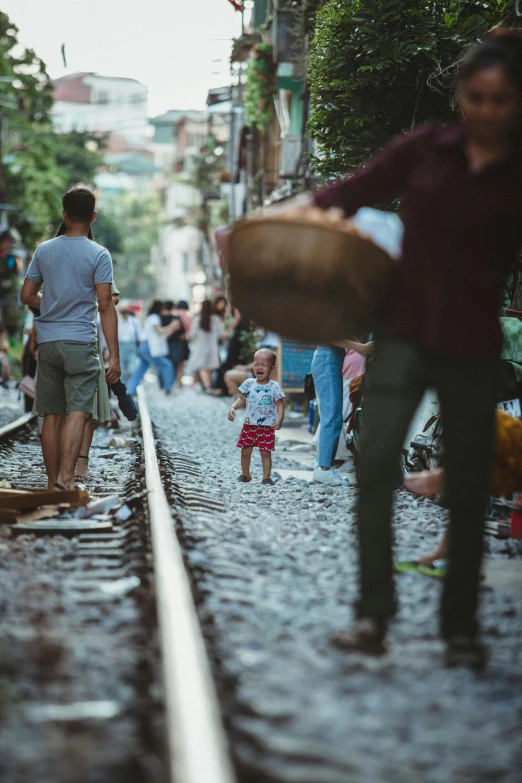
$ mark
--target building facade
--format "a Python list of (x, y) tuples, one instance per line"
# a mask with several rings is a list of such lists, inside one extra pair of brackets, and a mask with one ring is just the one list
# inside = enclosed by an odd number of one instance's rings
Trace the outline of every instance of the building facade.
[(68, 132), (72, 130), (108, 133), (114, 133), (122, 136), (135, 146), (146, 145), (148, 88), (134, 79), (104, 76), (93, 73), (76, 73), (57, 79), (54, 83), (54, 93), (55, 103), (52, 110), (53, 123), (59, 132)]

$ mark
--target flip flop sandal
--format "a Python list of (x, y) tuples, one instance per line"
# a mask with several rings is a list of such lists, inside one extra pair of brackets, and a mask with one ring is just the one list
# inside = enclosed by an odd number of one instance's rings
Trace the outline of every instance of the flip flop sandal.
[(438, 567), (432, 567), (421, 565), (416, 561), (403, 561), (394, 564), (394, 569), (396, 573), (405, 573), (410, 572), (417, 573), (421, 575), (440, 579), (444, 578), (446, 571), (446, 566)]
[[(74, 475), (74, 480), (77, 481), (84, 482), (88, 480), (89, 478), (89, 473), (86, 473), (88, 474), (84, 476), (80, 475)], [(89, 457), (87, 456), (82, 455), (78, 455), (78, 459), (82, 459), (86, 460), (87, 464), (89, 461)]]

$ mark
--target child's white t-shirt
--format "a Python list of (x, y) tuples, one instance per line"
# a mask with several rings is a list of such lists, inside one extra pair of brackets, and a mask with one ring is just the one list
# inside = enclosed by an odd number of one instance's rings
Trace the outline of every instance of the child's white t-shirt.
[(260, 385), (255, 378), (249, 378), (239, 387), (239, 391), (247, 397), (247, 404), (244, 424), (254, 426), (273, 426), (277, 420), (277, 415), (276, 402), (284, 398), (285, 394), (280, 386), (276, 381), (270, 380), (268, 383)]

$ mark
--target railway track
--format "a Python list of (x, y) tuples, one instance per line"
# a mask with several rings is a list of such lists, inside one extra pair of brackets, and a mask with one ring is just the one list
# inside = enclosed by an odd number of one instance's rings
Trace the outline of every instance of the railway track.
[[(237, 457), (223, 403), (188, 391), (173, 401), (146, 384), (139, 396), (141, 429), (122, 430), (109, 448), (113, 433), (98, 429), (93, 447), (89, 491), (108, 505), (94, 520), (98, 530), (64, 532), (74, 519), (59, 521), (58, 535), (15, 535), (10, 526), (0, 525), (0, 780), (4, 783), (223, 783), (237, 779), (243, 783), (365, 783), (368, 779), (404, 783), (438, 783), (442, 780), (518, 782), (520, 707), (520, 617), (517, 597), (490, 587), (483, 594), (483, 623), (494, 655), (487, 673), (477, 681), (468, 672), (443, 670), (434, 620), (438, 587), (436, 581), (409, 574), (399, 577), (402, 606), (400, 621), (391, 628), (390, 653), (378, 662), (342, 654), (329, 645), (330, 634), (347, 620), (356, 582), (351, 489), (326, 492), (303, 481), (281, 480), (268, 493), (258, 480), (245, 487), (237, 482)], [(46, 478), (31, 418), (0, 431), (0, 476), (19, 486), (42, 487)], [(399, 493), (396, 549), (400, 558), (425, 550), (424, 536), (439, 537), (443, 510)], [(504, 570), (522, 555), (516, 543), (489, 540), (491, 562)], [(119, 515), (110, 499), (117, 494), (131, 510)], [(200, 627), (212, 662), (209, 667)]]
[[(141, 431), (126, 439), (130, 448), (109, 450), (110, 433), (100, 430), (93, 446), (89, 491), (107, 503), (95, 520), (97, 529), (82, 533), (83, 519), (34, 522), (27, 537), (2, 526), (0, 544), (0, 567), (8, 583), (1, 606), (3, 635), (0, 641), (0, 710), (8, 726), (0, 740), (0, 777), (6, 783), (81, 781), (159, 783), (234, 783), (235, 776), (220, 715), (214, 684), (167, 498), (145, 396), (139, 393)], [(45, 479), (40, 446), (35, 437), (35, 418), (28, 414), (0, 430), (0, 477), (15, 486), (42, 488)], [(111, 498), (117, 493), (126, 502), (124, 514), (113, 513)], [(55, 535), (38, 536), (38, 527), (48, 524)]]

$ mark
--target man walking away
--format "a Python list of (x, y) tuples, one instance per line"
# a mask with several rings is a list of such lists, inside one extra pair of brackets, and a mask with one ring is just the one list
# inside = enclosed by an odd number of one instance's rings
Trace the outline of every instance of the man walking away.
[[(96, 216), (94, 195), (86, 188), (78, 187), (66, 192), (62, 201), (65, 230), (63, 234), (37, 246), (20, 294), (22, 303), (40, 310), (41, 315), (35, 319), (39, 348), (35, 404), (38, 412), (44, 415), (42, 447), (49, 489), (68, 490), (74, 488), (74, 469), (80, 450), (85, 424), (91, 418), (100, 369), (97, 346), (96, 310), (97, 304), (109, 352), (108, 368), (105, 376), (108, 383), (115, 383), (120, 377), (117, 316), (111, 294), (113, 275), (111, 256), (107, 250), (93, 241), (90, 227)], [(43, 283), (43, 295), (38, 294)]]

